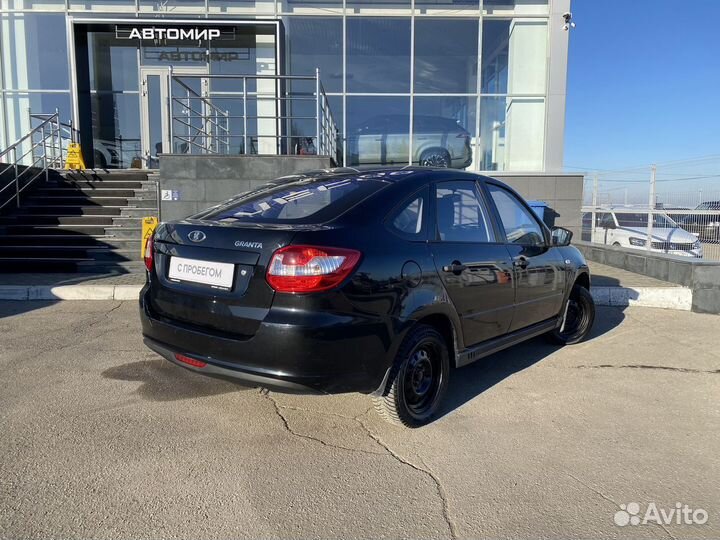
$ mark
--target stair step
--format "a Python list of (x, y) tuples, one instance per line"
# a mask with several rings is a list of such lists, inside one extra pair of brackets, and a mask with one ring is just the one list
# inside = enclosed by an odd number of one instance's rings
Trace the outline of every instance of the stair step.
[(32, 194), (25, 197), (24, 201), (29, 204), (40, 205), (43, 203), (50, 205), (68, 205), (87, 206), (90, 202), (101, 206), (128, 206), (128, 197), (91, 196), (74, 195), (52, 196), (40, 196)]
[(63, 197), (72, 196), (80, 197), (84, 196), (91, 197), (132, 197), (137, 196), (137, 191), (133, 189), (119, 189), (102, 187), (98, 188), (90, 188), (78, 186), (78, 187), (69, 186), (67, 187), (38, 187), (33, 190), (33, 196), (59, 196)]
[(140, 240), (142, 233), (142, 227), (115, 227), (111, 229), (107, 229), (109, 235), (115, 238), (119, 238), (134, 239)]
[(105, 272), (113, 270), (124, 270), (130, 272), (144, 273), (146, 268), (143, 261), (138, 260), (138, 261), (83, 261), (77, 264), (77, 272)]
[(9, 259), (0, 258), (0, 273), (106, 273), (120, 274), (133, 273), (141, 273), (145, 271), (144, 263), (140, 261), (99, 261), (73, 258), (37, 259)]
[(140, 208), (146, 208), (157, 209), (157, 199), (145, 199), (134, 197), (127, 199), (127, 206), (131, 207)]
[(91, 235), (73, 234), (69, 235), (57, 234), (50, 235), (32, 235), (0, 236), (0, 248), (7, 246), (22, 246), (33, 245), (78, 247), (100, 247), (124, 249), (132, 249), (139, 252), (141, 241), (140, 237), (134, 238), (117, 238), (106, 235)]
[(120, 217), (136, 218), (153, 217), (157, 217), (157, 209), (153, 206), (154, 207), (143, 208), (139, 208), (127, 207), (123, 208), (120, 212)]
[(23, 205), (21, 209), (29, 214), (50, 215), (60, 216), (81, 215), (86, 216), (95, 215), (121, 216), (123, 210), (127, 208), (126, 206), (86, 206), (64, 205)]
[(71, 171), (64, 172), (62, 175), (65, 179), (80, 181), (109, 181), (118, 180), (141, 181), (146, 181), (148, 177), (147, 173), (138, 171), (120, 171), (80, 171), (82, 172)]
[(91, 235), (113, 235), (115, 230), (114, 226), (100, 225), (58, 224), (54, 225), (32, 224), (20, 224), (18, 225), (6, 225), (0, 226), (0, 234), (21, 235), (37, 235), (72, 234), (82, 235), (86, 234)]
[(69, 216), (61, 215), (57, 216), (53, 215), (33, 214), (17, 214), (9, 216), (0, 216), (0, 225), (82, 225), (114, 225), (113, 220), (117, 219), (112, 216), (100, 215), (79, 215)]
[(70, 179), (65, 180), (52, 183), (49, 182), (43, 185), (47, 188), (67, 188), (93, 190), (100, 189), (150, 189), (151, 186), (146, 185), (141, 181), (119, 180), (100, 180), (78, 181)]
[(82, 259), (86, 259), (98, 261), (141, 261), (139, 246), (137, 249), (113, 249), (109, 247), (77, 246), (41, 246), (29, 245), (27, 246), (0, 246), (0, 258), (10, 259), (19, 259), (23, 258), (31, 260), (36, 259), (67, 259), (71, 258)]
[(115, 225), (125, 227), (132, 226), (136, 226), (141, 227), (142, 223), (142, 217), (138, 216), (111, 216), (112, 224)]

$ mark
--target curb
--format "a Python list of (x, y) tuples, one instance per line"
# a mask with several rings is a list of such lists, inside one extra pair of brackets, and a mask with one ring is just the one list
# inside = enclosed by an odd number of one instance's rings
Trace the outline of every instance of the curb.
[(137, 300), (143, 285), (64, 285), (22, 286), (0, 285), (0, 300), (40, 300), (44, 301), (61, 300), (118, 300), (122, 301)]
[(591, 287), (591, 293), (596, 305), (605, 306), (625, 307), (632, 306), (648, 307), (691, 311), (692, 303), (692, 290), (684, 287)]
[[(39, 300), (45, 301), (62, 300), (113, 300), (124, 301), (137, 300), (141, 289), (144, 285), (72, 285), (20, 286), (0, 285), (0, 300), (14, 300), (18, 301)], [(679, 287), (592, 287), (591, 292), (597, 305), (621, 307), (634, 306), (649, 307), (690, 311), (692, 304), (692, 292), (689, 288)]]

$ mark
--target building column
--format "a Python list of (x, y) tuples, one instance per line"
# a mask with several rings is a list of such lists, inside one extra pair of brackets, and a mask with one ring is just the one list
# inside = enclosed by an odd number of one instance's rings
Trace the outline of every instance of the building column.
[(565, 127), (568, 54), (569, 31), (563, 30), (564, 20), (562, 15), (571, 10), (570, 0), (551, 0), (550, 6), (549, 35), (548, 92), (547, 90), (544, 170), (549, 172), (562, 170), (563, 166), (564, 133)]

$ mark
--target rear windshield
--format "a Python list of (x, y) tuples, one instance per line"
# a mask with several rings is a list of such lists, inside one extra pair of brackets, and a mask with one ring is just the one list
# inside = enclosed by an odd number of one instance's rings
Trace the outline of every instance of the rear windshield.
[(388, 185), (384, 180), (353, 177), (336, 178), (329, 179), (304, 179), (287, 183), (268, 189), (261, 189), (232, 200), (202, 216), (201, 219), (228, 222), (279, 223), (294, 223), (305, 224), (323, 223), (334, 219), (353, 206)]

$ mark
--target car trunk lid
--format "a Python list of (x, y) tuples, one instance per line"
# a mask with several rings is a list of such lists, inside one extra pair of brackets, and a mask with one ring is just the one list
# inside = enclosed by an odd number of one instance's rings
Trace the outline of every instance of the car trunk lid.
[(274, 224), (227, 224), (197, 220), (185, 220), (160, 226), (155, 237), (154, 271), (150, 291), (150, 307), (158, 316), (191, 326), (203, 331), (237, 339), (246, 339), (252, 337), (271, 306), (274, 292), (265, 279), (266, 266), (275, 250), (290, 243), (297, 228)]

